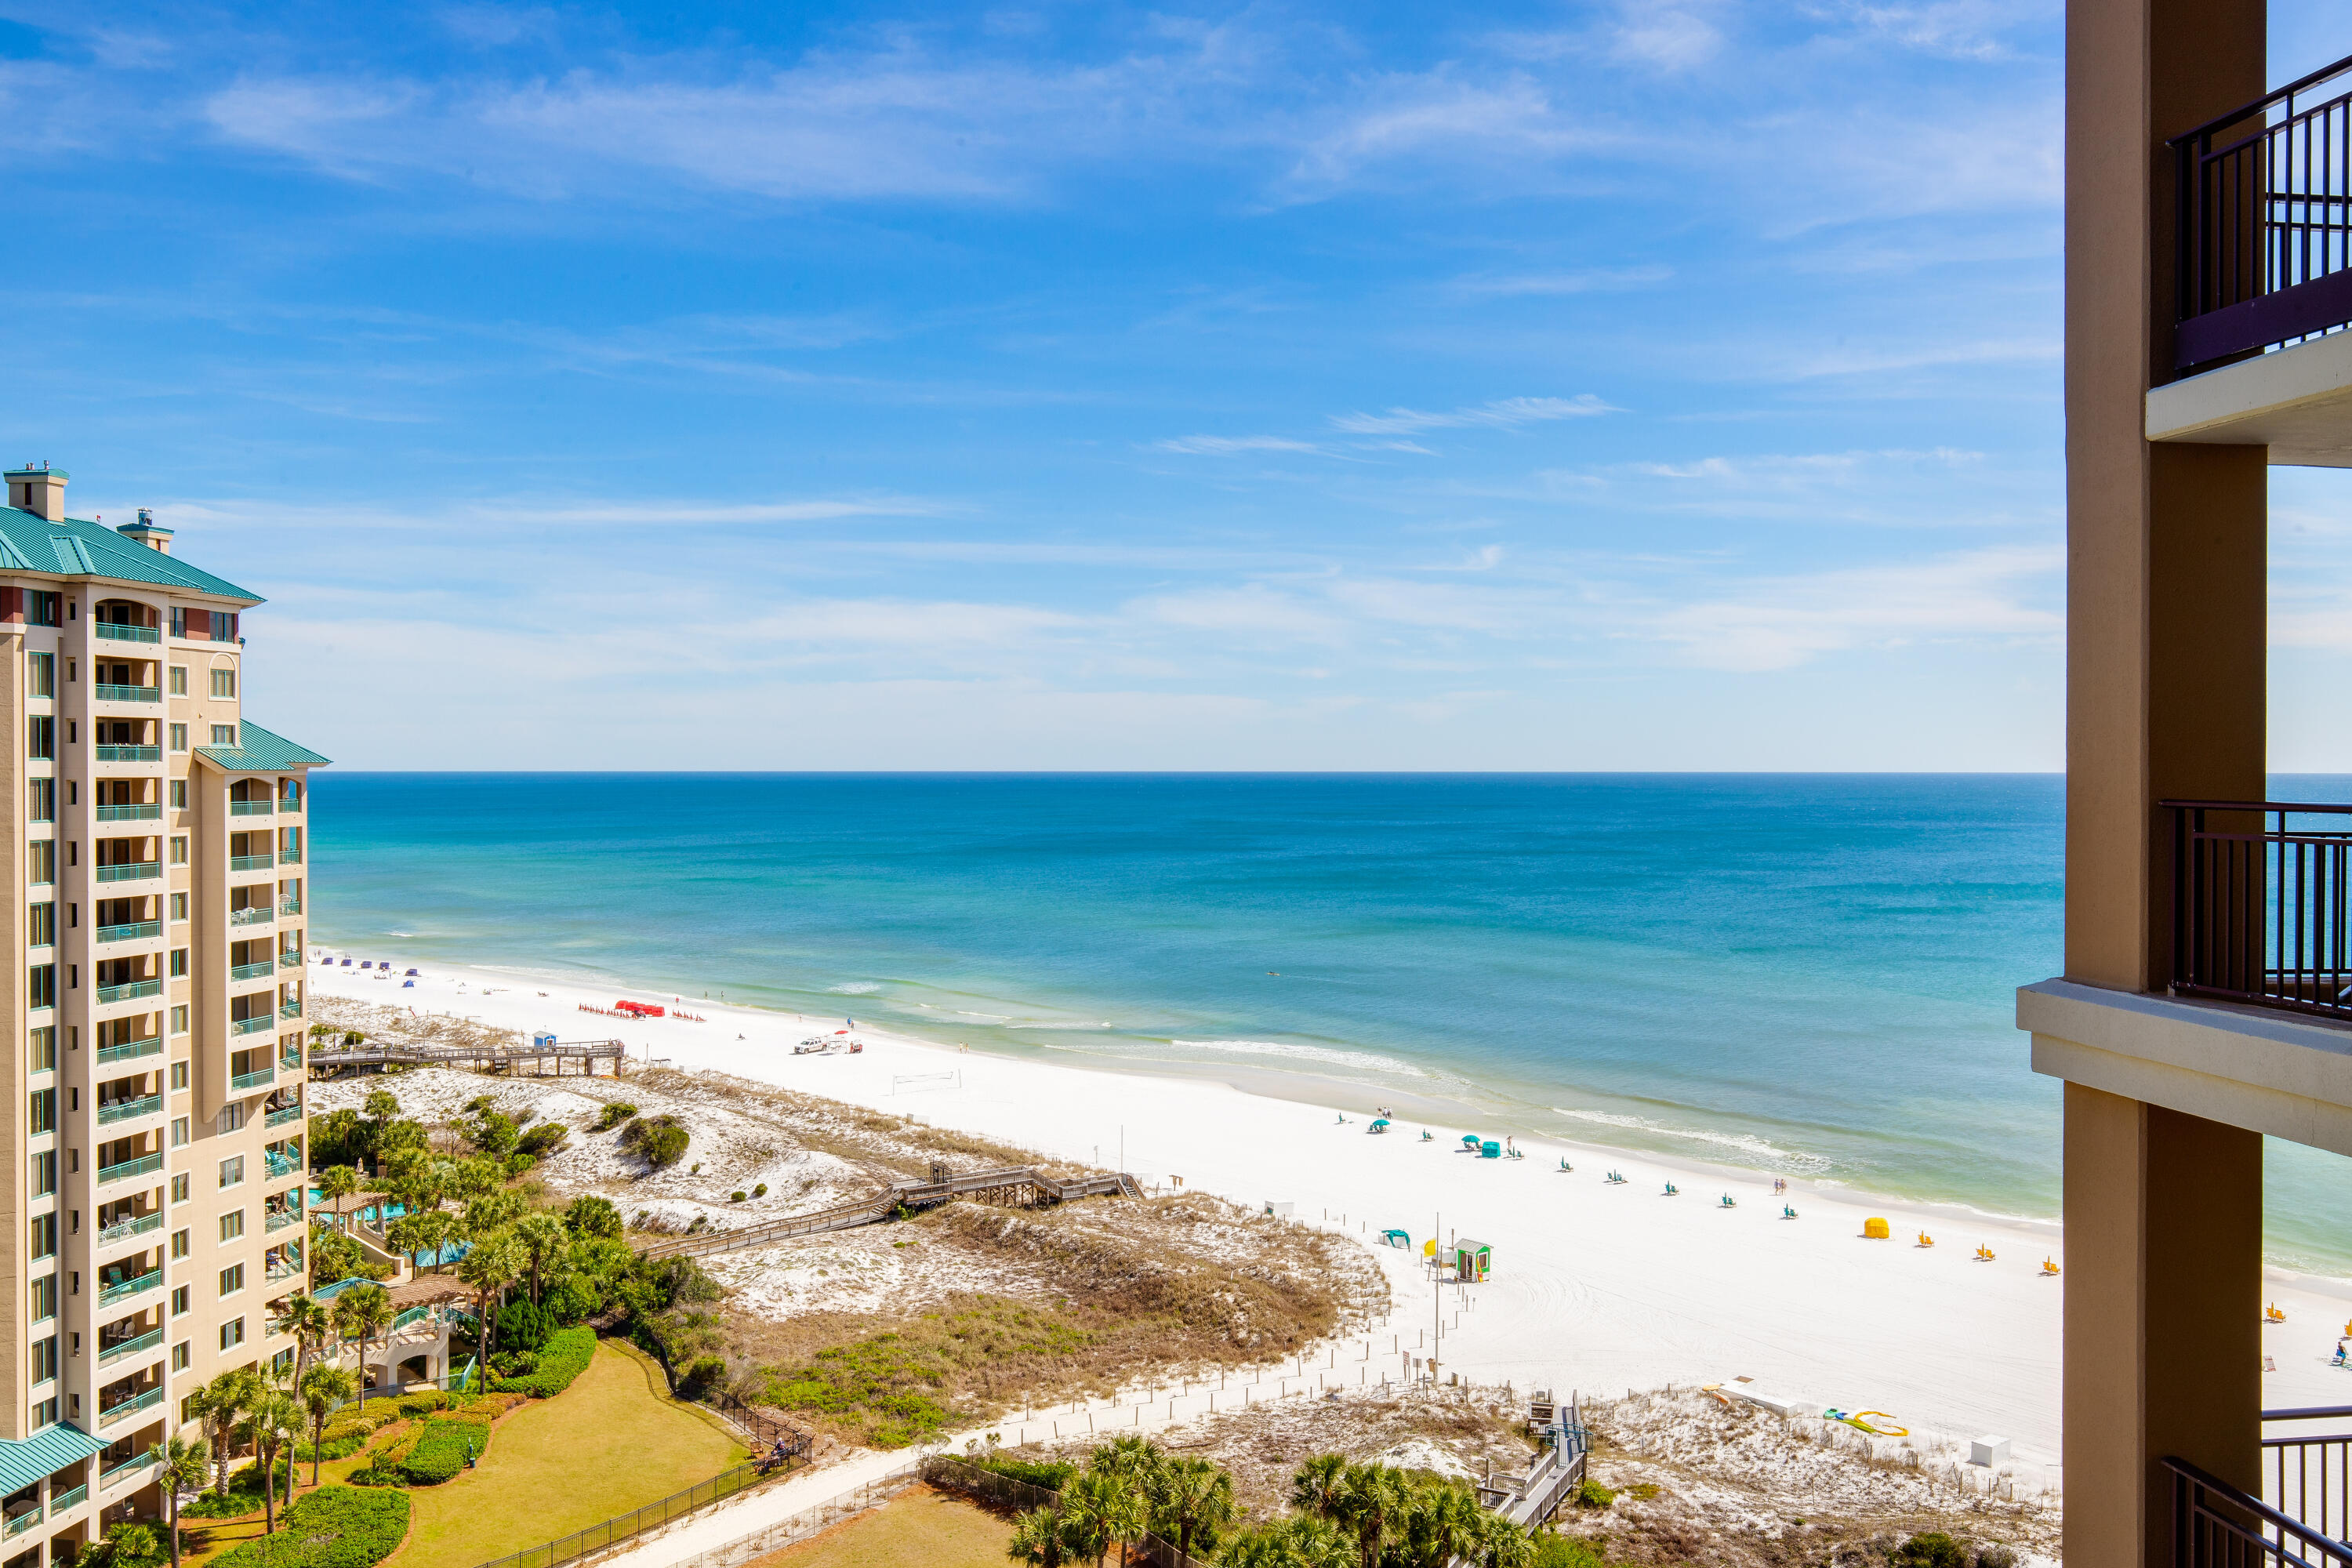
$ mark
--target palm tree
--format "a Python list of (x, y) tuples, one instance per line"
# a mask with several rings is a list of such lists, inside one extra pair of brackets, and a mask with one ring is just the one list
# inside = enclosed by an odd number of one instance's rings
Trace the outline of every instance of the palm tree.
[(1159, 1525), (1172, 1525), (1179, 1552), (1191, 1556), (1196, 1533), (1211, 1543), (1218, 1533), (1229, 1527), (1237, 1513), (1231, 1476), (1216, 1464), (1199, 1457), (1160, 1460), (1154, 1494)]
[[(261, 1467), (265, 1504), (265, 1535), (275, 1532), (275, 1509), (279, 1489), (276, 1462), (299, 1430), (304, 1411), (275, 1380), (265, 1380), (251, 1403), (246, 1424)], [(291, 1491), (290, 1458), (287, 1490)]]
[(1098, 1566), (1113, 1542), (1123, 1542), (1144, 1530), (1143, 1502), (1126, 1476), (1096, 1470), (1074, 1479), (1061, 1490), (1060, 1500), (1067, 1531), (1066, 1542), (1075, 1554), (1094, 1559)]
[(1384, 1465), (1350, 1465), (1345, 1471), (1341, 1489), (1335, 1500), (1339, 1523), (1351, 1529), (1357, 1539), (1363, 1568), (1374, 1568), (1392, 1529), (1407, 1513), (1412, 1501), (1410, 1485), (1401, 1472)]
[(1328, 1517), (1332, 1516), (1338, 1497), (1343, 1489), (1348, 1462), (1343, 1455), (1325, 1454), (1309, 1458), (1295, 1474), (1290, 1493), (1292, 1505), (1304, 1512)]
[(1466, 1554), (1482, 1568), (1525, 1568), (1534, 1561), (1534, 1543), (1527, 1533), (1499, 1515), (1479, 1510), (1473, 1527), (1473, 1538)]
[(149, 1455), (158, 1465), (156, 1479), (161, 1488), (166, 1510), (170, 1559), (173, 1568), (180, 1568), (179, 1497), (182, 1492), (200, 1489), (207, 1479), (208, 1459), (204, 1444), (171, 1435), (150, 1448)]
[(333, 1331), (331, 1317), (326, 1305), (306, 1292), (298, 1290), (288, 1297), (279, 1321), (281, 1328), (297, 1339), (297, 1357), (294, 1380), (298, 1386), (307, 1371), (311, 1358), (317, 1354)]
[(313, 1436), (313, 1487), (320, 1485), (320, 1451), (324, 1424), (336, 1408), (352, 1397), (356, 1382), (353, 1373), (338, 1366), (323, 1364), (310, 1368), (296, 1389)]
[(514, 1236), (526, 1252), (530, 1300), (535, 1306), (541, 1300), (543, 1274), (552, 1274), (563, 1259), (571, 1239), (558, 1215), (542, 1211), (524, 1215), (514, 1226)]
[(193, 1394), (191, 1413), (201, 1418), (215, 1464), (215, 1492), (226, 1497), (228, 1488), (228, 1451), (231, 1436), (258, 1382), (253, 1373), (245, 1369), (221, 1373)]
[(1008, 1558), (1041, 1568), (1059, 1568), (1064, 1548), (1062, 1518), (1054, 1509), (1039, 1508), (1024, 1514), (1018, 1521), (1007, 1550)]
[(1431, 1485), (1417, 1489), (1412, 1509), (1402, 1525), (1407, 1557), (1415, 1568), (1443, 1568), (1456, 1558), (1471, 1552), (1476, 1543), (1481, 1510), (1471, 1493), (1457, 1485)]
[(454, 1217), (436, 1209), (427, 1208), (414, 1211), (393, 1222), (387, 1228), (387, 1240), (394, 1251), (413, 1258), (419, 1254), (430, 1254), (433, 1267), (437, 1271), (440, 1265), (440, 1254), (449, 1238), (455, 1225)]
[(503, 1292), (520, 1275), (523, 1266), (523, 1247), (509, 1232), (496, 1232), (476, 1238), (471, 1249), (458, 1265), (459, 1278), (476, 1292), (479, 1352), (486, 1363), (495, 1339), (497, 1304)]
[(388, 1342), (393, 1315), (387, 1292), (377, 1285), (361, 1285), (344, 1291), (336, 1299), (332, 1318), (339, 1332), (358, 1337), (360, 1351), (360, 1401), (363, 1407), (366, 1389), (366, 1354), (370, 1341), (377, 1333), (384, 1334)]

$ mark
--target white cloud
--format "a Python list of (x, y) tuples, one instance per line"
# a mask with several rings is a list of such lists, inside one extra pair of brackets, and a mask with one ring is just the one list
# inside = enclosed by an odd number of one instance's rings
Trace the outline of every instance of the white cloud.
[(1183, 454), (1219, 455), (1255, 452), (1320, 453), (1325, 449), (1312, 443), (1272, 436), (1229, 437), (1196, 436), (1158, 441), (1153, 445), (1157, 449)]
[(1591, 416), (1622, 411), (1589, 393), (1569, 398), (1537, 396), (1509, 398), (1446, 412), (1433, 412), (1397, 407), (1377, 414), (1358, 413), (1330, 416), (1329, 424), (1342, 431), (1363, 434), (1409, 434), (1436, 428), (1475, 426), (1512, 428), (1528, 424)]

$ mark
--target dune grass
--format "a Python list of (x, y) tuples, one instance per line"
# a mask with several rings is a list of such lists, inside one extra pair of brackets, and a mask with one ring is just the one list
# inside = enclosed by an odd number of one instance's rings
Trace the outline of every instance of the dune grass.
[(630, 1347), (607, 1340), (599, 1343), (593, 1361), (562, 1394), (522, 1408), (498, 1426), (478, 1467), (444, 1485), (414, 1489), (412, 1526), (406, 1542), (392, 1562), (401, 1568), (467, 1568), (558, 1538), (685, 1489), (748, 1457), (730, 1433), (705, 1411), (670, 1399), (658, 1368)]
[(918, 1485), (880, 1508), (758, 1561), (751, 1568), (1003, 1568), (1013, 1531), (1011, 1523), (961, 1499)]

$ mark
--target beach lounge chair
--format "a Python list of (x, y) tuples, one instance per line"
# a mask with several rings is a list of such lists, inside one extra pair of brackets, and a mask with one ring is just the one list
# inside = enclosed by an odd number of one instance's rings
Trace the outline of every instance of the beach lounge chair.
[(1679, 1195), (1679, 1190), (1675, 1184), (1669, 1181), (1664, 1184), (1663, 1195)]
[(1727, 1209), (1737, 1207), (1737, 1202), (1730, 1194), (1725, 1193), (1719, 1200), (1719, 1207)]
[(1990, 1247), (1980, 1244), (1975, 1252), (1975, 1259), (1980, 1261), (1995, 1261), (1995, 1254)]
[(1783, 1220), (1792, 1220), (1799, 1217), (1797, 1213), (1792, 1206), (1784, 1204), (1782, 1216)]
[(1573, 1167), (1568, 1159), (1563, 1157), (1559, 1163), (1559, 1170), (1562, 1173), (1572, 1173)]
[(420, 971), (415, 968), (411, 968), (406, 971), (407, 977), (415, 977), (420, 974)]
[[(2266, 1307), (2264, 1316), (2265, 1321), (2274, 1323), (2286, 1321), (2286, 1315), (2273, 1302)], [(2045, 1258), (2045, 1268), (2048, 1272), (2056, 1273), (2055, 1267)]]
[(1420, 1141), (1426, 1142), (1433, 1141), (1433, 1136), (1425, 1129), (1422, 1131)]
[(1626, 1183), (1626, 1179), (1619, 1170), (1612, 1169), (1606, 1175), (1605, 1180), (1608, 1184), (1622, 1184)]

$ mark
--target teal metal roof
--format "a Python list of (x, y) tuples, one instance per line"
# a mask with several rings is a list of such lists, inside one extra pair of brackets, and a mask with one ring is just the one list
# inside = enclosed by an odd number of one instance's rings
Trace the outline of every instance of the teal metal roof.
[(0, 1440), (0, 1495), (12, 1494), (64, 1467), (101, 1453), (108, 1445), (63, 1422), (49, 1426), (23, 1441)]
[(227, 772), (278, 771), (301, 766), (327, 765), (331, 761), (247, 721), (239, 729), (240, 746), (233, 747), (197, 747), (194, 753)]
[(0, 507), (0, 570), (23, 571), (139, 583), (203, 593), (255, 604), (262, 603), (261, 596), (90, 521), (69, 519), (52, 523), (37, 514), (16, 508)]

